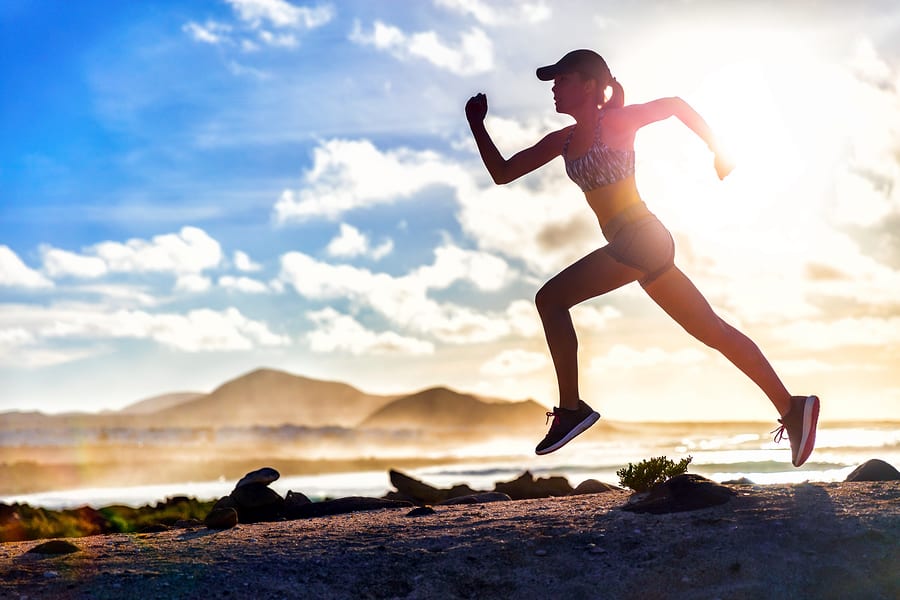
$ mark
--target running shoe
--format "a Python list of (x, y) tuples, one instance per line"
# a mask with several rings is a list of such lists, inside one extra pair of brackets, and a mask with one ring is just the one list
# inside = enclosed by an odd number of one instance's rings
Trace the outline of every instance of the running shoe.
[(791, 398), (791, 410), (778, 421), (782, 425), (772, 431), (775, 443), (780, 443), (786, 434), (792, 450), (792, 464), (796, 467), (803, 465), (811, 454), (815, 444), (816, 430), (820, 405), (819, 399), (816, 395), (804, 396), (795, 396)]
[(579, 400), (578, 408), (574, 410), (556, 408), (551, 412), (546, 413), (548, 421), (553, 418), (549, 431), (545, 437), (537, 446), (535, 450), (536, 454), (543, 455), (556, 451), (594, 424), (600, 418), (599, 414), (583, 401)]

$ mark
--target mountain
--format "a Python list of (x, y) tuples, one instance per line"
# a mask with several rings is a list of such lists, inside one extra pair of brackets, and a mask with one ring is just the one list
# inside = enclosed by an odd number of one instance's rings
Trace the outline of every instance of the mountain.
[(139, 401), (125, 407), (115, 413), (122, 415), (145, 415), (160, 411), (172, 407), (177, 406), (204, 396), (204, 394), (195, 392), (181, 392), (177, 393), (172, 393), (156, 396)]
[(460, 393), (444, 387), (434, 387), (393, 401), (373, 413), (359, 424), (361, 428), (396, 429), (469, 429), (490, 426), (496, 427), (498, 431), (525, 430), (533, 431), (542, 427), (546, 408), (532, 400), (517, 402), (486, 402), (472, 395)]
[(147, 422), (159, 426), (208, 427), (235, 426), (275, 426), (290, 424), (314, 427), (331, 426), (352, 427), (397, 397), (367, 394), (347, 384), (313, 379), (270, 369), (258, 369), (225, 383), (209, 394), (147, 415)]

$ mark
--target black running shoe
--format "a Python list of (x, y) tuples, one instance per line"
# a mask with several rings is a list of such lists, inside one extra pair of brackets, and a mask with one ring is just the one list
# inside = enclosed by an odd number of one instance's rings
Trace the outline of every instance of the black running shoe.
[(815, 444), (816, 430), (820, 404), (819, 397), (812, 396), (795, 396), (791, 398), (791, 409), (788, 414), (779, 419), (780, 427), (772, 431), (775, 443), (780, 443), (786, 433), (789, 440), (792, 452), (792, 463), (796, 468), (805, 463), (812, 452)]
[(579, 400), (578, 408), (574, 410), (556, 408), (551, 412), (546, 412), (548, 420), (553, 417), (549, 432), (537, 446), (535, 450), (536, 454), (543, 455), (556, 451), (594, 424), (601, 416), (583, 401)]

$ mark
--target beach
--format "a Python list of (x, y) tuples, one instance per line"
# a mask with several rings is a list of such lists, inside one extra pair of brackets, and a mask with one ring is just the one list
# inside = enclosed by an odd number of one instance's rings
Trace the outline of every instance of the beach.
[(462, 598), (749, 598), (900, 598), (900, 482), (882, 482), (839, 482), (733, 486), (737, 495), (725, 504), (699, 510), (660, 515), (632, 513), (621, 509), (631, 495), (625, 491), (541, 499), (436, 507), (433, 514), (409, 517), (407, 508), (246, 525), (222, 531), (203, 528), (175, 528), (157, 533), (103, 535), (68, 540), (78, 550), (61, 556), (29, 553), (40, 541), (0, 543), (0, 598)]

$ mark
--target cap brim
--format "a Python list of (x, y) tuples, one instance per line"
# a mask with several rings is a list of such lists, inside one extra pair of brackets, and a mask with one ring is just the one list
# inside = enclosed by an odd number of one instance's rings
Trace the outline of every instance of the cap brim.
[(559, 71), (559, 67), (559, 64), (550, 65), (539, 68), (535, 71), (538, 79), (544, 81), (549, 81), (555, 78)]

